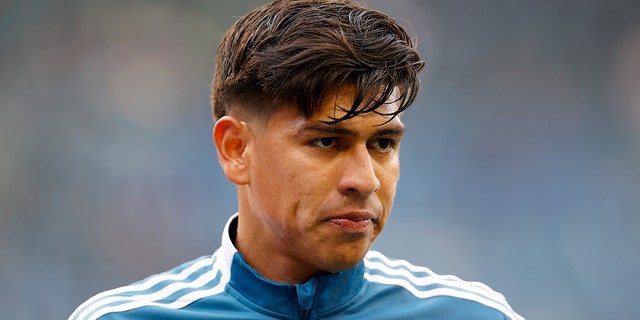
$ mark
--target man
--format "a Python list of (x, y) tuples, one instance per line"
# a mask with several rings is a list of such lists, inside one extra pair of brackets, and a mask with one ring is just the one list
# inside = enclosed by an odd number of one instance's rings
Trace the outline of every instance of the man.
[(212, 104), (216, 122), (213, 133), (219, 160), (226, 177), (237, 185), (238, 213), (232, 216), (224, 230), (221, 247), (214, 253), (134, 284), (102, 293), (88, 300), (71, 315), (70, 319), (353, 319), (520, 319), (501, 295), (482, 284), (465, 282), (455, 277), (437, 275), (427, 269), (368, 250), (382, 229), (391, 210), (399, 174), (399, 147), (405, 128), (399, 117), (417, 96), (419, 85), (417, 74), (424, 65), (406, 32), (388, 16), (345, 1), (299, 0), (280, 0), (256, 9), (238, 20), (225, 35), (217, 53), (215, 75), (212, 86)]

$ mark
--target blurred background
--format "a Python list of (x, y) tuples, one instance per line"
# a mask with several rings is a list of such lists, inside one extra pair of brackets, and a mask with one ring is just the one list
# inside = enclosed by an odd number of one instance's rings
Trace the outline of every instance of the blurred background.
[[(506, 295), (514, 309), (530, 319), (630, 319), (640, 314), (637, 298), (640, 260), (640, 2), (599, 0), (565, 1), (376, 1), (367, 2), (415, 29), (427, 66), (420, 98), (404, 118), (409, 130), (403, 145), (403, 167), (393, 214), (375, 247), (391, 256), (405, 258), (443, 273), (485, 282)], [(213, 60), (220, 37), (235, 19), (264, 1), (138, 0), (94, 1), (0, 0), (0, 283), (0, 308), (5, 319), (64, 319), (89, 296), (171, 268), (185, 261), (212, 253), (218, 246), (223, 225), (236, 208), (235, 191), (220, 170), (211, 138), (212, 121), (208, 102)]]

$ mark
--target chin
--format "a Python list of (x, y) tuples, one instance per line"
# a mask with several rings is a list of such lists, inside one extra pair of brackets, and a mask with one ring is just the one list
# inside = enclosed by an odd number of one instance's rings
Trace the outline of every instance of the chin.
[(332, 259), (325, 264), (326, 266), (325, 270), (331, 273), (335, 273), (344, 271), (349, 270), (357, 266), (364, 258), (368, 250), (346, 253), (340, 253), (336, 252)]

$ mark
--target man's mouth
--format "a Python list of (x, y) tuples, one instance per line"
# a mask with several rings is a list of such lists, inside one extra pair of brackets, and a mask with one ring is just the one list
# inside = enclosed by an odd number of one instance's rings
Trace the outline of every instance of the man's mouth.
[(330, 223), (336, 227), (346, 232), (351, 233), (362, 233), (367, 231), (370, 227), (376, 220), (373, 215), (367, 212), (362, 212), (359, 211), (355, 212), (349, 212), (335, 215), (326, 220), (326, 221)]

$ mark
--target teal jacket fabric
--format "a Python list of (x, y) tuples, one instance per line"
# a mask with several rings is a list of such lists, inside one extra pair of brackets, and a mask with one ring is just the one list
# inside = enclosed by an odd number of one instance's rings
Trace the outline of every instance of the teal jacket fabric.
[(206, 256), (186, 263), (169, 271), (152, 276), (133, 284), (101, 293), (91, 298), (77, 308), (68, 320), (113, 320), (154, 319), (160, 320), (187, 319), (410, 319), (484, 319), (517, 320), (524, 319), (513, 311), (503, 296), (481, 283), (463, 281), (456, 277), (439, 275), (424, 267), (415, 266), (403, 260), (391, 259), (376, 251), (370, 251), (362, 262), (351, 270), (316, 277), (303, 284), (289, 284), (272, 282), (259, 274), (246, 263), (231, 241), (230, 232), (235, 234), (236, 214), (228, 222), (223, 235), (221, 247), (211, 256)]

